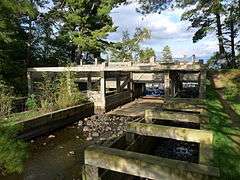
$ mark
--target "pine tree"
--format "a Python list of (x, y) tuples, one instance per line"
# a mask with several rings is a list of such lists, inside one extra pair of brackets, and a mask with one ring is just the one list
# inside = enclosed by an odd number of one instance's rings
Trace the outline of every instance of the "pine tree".
[(167, 63), (172, 63), (173, 61), (171, 50), (169, 46), (168, 45), (164, 47), (162, 53), (162, 60)]
[(93, 1), (85, 0), (67, 0), (63, 1), (59, 0), (54, 0), (54, 9), (50, 12), (51, 16), (55, 21), (55, 25), (59, 30), (59, 36), (56, 38), (60, 41), (64, 43), (65, 49), (68, 53), (72, 62), (74, 62), (82, 58), (82, 53), (84, 52), (91, 53), (95, 55), (95, 57), (100, 57), (100, 52), (105, 49), (108, 43), (104, 40), (109, 33), (114, 31), (117, 29), (113, 25), (112, 20), (109, 14), (112, 8), (116, 5), (118, 1), (114, 0), (91, 0)]

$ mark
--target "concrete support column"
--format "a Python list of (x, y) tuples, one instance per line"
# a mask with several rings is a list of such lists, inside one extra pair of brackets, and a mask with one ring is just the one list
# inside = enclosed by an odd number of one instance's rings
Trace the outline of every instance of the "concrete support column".
[(119, 75), (116, 79), (116, 89), (118, 94), (121, 90), (121, 86), (120, 83), (121, 83)]
[(101, 107), (103, 111), (105, 111), (106, 99), (106, 80), (105, 73), (106, 72), (102, 71), (100, 73), (101, 78), (100, 83), (100, 87), (101, 101)]
[(27, 72), (27, 76), (28, 88), (28, 95), (31, 95), (33, 92), (32, 85), (32, 81), (31, 72)]
[(100, 177), (98, 175), (98, 168), (93, 166), (88, 165), (84, 165), (82, 173), (82, 179), (85, 180), (100, 180)]
[(165, 72), (164, 73), (164, 87), (165, 97), (170, 97), (170, 73), (171, 72), (167, 71)]
[(95, 58), (95, 65), (98, 65), (98, 60), (99, 59)]
[(199, 98), (205, 98), (206, 92), (206, 70), (201, 70), (199, 80)]
[(128, 89), (130, 92), (130, 96), (133, 101), (133, 74), (131, 71), (129, 74), (129, 78)]
[(91, 74), (88, 74), (87, 79), (87, 90), (92, 90), (92, 83), (91, 78)]

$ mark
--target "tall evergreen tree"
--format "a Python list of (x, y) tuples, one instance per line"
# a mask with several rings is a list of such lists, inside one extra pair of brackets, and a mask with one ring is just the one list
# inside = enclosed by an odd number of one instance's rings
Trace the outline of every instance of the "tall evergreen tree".
[(173, 61), (172, 53), (170, 48), (168, 45), (164, 47), (162, 53), (162, 60), (167, 63), (172, 63)]
[(55, 21), (55, 28), (58, 28), (58, 35), (57, 39), (63, 43), (64, 43), (65, 49), (68, 53), (72, 62), (79, 61), (82, 57), (82, 53), (85, 52), (91, 53), (95, 55), (95, 57), (100, 57), (100, 53), (108, 44), (104, 39), (109, 33), (114, 31), (117, 29), (113, 25), (112, 20), (109, 14), (112, 9), (120, 1), (112, 0), (80, 0), (54, 0), (54, 7), (51, 13), (52, 17)]

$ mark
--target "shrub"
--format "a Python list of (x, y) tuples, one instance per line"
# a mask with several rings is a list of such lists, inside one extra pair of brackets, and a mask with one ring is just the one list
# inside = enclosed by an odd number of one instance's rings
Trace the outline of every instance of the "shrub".
[(4, 82), (0, 80), (0, 118), (10, 114), (12, 107), (12, 101), (13, 97), (11, 92), (11, 88), (8, 87)]
[(51, 78), (47, 73), (44, 73), (42, 76), (42, 80), (38, 85), (39, 90), (38, 99), (40, 101), (40, 105), (41, 111), (48, 112), (55, 110), (54, 106), (56, 97), (55, 98), (56, 86), (56, 81)]
[(17, 172), (18, 173), (22, 172), (24, 167), (24, 163), (27, 158), (27, 145), (22, 141), (15, 138), (18, 131), (20, 127), (15, 125), (13, 125), (10, 123), (6, 123), (1, 122), (0, 127), (0, 173), (4, 174), (8, 174)]
[(86, 98), (80, 92), (77, 86), (74, 82), (74, 73), (68, 71), (63, 73), (59, 76), (58, 81), (56, 92), (56, 107), (59, 108), (65, 108), (67, 107), (76, 105), (86, 101)]
[(30, 97), (29, 96), (26, 102), (26, 106), (28, 110), (37, 110), (38, 108), (37, 99), (36, 101), (36, 97), (33, 93)]

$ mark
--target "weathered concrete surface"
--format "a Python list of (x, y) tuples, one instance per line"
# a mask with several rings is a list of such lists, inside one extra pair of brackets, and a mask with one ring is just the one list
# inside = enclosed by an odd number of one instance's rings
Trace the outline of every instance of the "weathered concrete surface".
[(16, 124), (17, 124), (23, 127), (18, 136), (18, 138), (27, 139), (28, 139), (41, 135), (45, 133), (48, 133), (58, 128), (74, 122), (85, 117), (87, 117), (93, 115), (94, 111), (94, 105), (92, 102), (80, 105), (56, 111), (34, 118), (17, 122)]
[(191, 114), (182, 112), (178, 112), (164, 111), (148, 110), (145, 110), (145, 121), (149, 123), (151, 123), (153, 119), (156, 120), (165, 120), (178, 121), (185, 122), (200, 123), (200, 115), (195, 114)]
[(192, 129), (175, 127), (171, 127), (167, 126), (150, 124), (133, 122), (134, 123), (128, 123), (127, 133), (128, 132), (129, 132), (147, 136), (151, 136), (169, 138), (183, 141), (187, 141), (201, 143), (208, 144), (212, 144), (213, 138), (213, 134), (211, 131)]
[(96, 167), (110, 170), (122, 173), (128, 174), (145, 178), (160, 180), (160, 179), (179, 180), (212, 179), (219, 176), (219, 171), (217, 168), (208, 166), (191, 163), (187, 163), (187, 162), (169, 159), (138, 153), (110, 148), (103, 147), (99, 146), (89, 146), (85, 151), (85, 163), (87, 166), (87, 173), (92, 173), (93, 177), (89, 174), (85, 176), (86, 180), (94, 180), (99, 179), (96, 177), (97, 171)]

